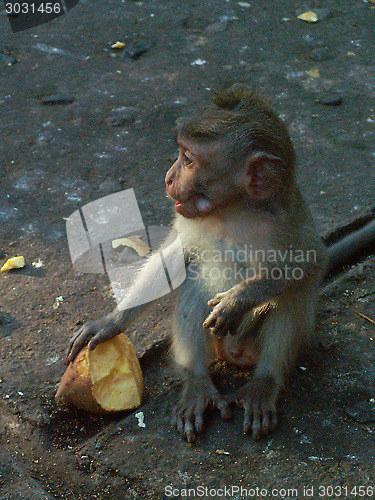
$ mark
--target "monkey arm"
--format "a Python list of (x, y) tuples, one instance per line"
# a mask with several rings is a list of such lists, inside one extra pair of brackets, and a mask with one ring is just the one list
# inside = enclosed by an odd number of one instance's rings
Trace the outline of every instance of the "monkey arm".
[[(140, 270), (134, 281), (125, 293), (123, 298), (114, 311), (103, 318), (98, 320), (86, 322), (74, 335), (70, 342), (67, 352), (65, 363), (67, 364), (72, 361), (83, 347), (87, 344), (90, 350), (94, 349), (98, 344), (114, 337), (124, 331), (148, 305), (152, 303), (154, 295), (150, 294), (154, 286), (160, 284), (165, 277), (165, 272), (158, 253), (157, 252), (151, 256)], [(167, 246), (164, 251), (164, 257), (170, 261), (174, 258), (174, 248)]]
[[(209, 328), (212, 333), (219, 336), (225, 336), (228, 332), (235, 333), (242, 321), (244, 314), (250, 310), (260, 305), (268, 302), (286, 292), (292, 287), (298, 286), (314, 275), (314, 271), (319, 273), (316, 263), (307, 262), (299, 265), (287, 265), (284, 263), (273, 264), (272, 270), (276, 269), (278, 273), (272, 277), (271, 269), (267, 269), (267, 274), (257, 279), (245, 279), (228, 290), (218, 294), (207, 303), (213, 309), (206, 319), (203, 324), (204, 328)], [(298, 269), (298, 279), (296, 275), (295, 269)]]
[(126, 326), (130, 324), (141, 311), (143, 309), (141, 305), (132, 309), (121, 311), (116, 308), (113, 312), (101, 319), (92, 321), (92, 320), (86, 322), (73, 336), (69, 344), (65, 360), (65, 364), (72, 362), (82, 348), (88, 344), (89, 349), (93, 350), (100, 343), (110, 339), (116, 336), (125, 330)]

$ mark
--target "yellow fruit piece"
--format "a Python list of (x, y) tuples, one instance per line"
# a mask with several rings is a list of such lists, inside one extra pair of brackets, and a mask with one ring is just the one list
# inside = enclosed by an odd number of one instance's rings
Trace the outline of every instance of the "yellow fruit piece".
[(118, 41), (114, 43), (111, 47), (113, 49), (123, 49), (125, 47), (125, 43)]
[[(88, 352), (87, 356), (90, 375), (93, 384), (92, 391), (95, 398), (102, 408), (108, 411), (119, 411), (125, 409), (135, 408), (141, 404), (141, 400), (143, 389), (143, 379), (141, 370), (137, 356), (133, 345), (126, 335), (122, 334), (106, 342), (98, 345), (96, 349)], [(109, 385), (111, 388), (110, 392), (108, 389)]]
[(120, 246), (125, 246), (129, 247), (133, 249), (137, 252), (139, 256), (146, 256), (151, 250), (142, 239), (140, 236), (134, 235), (127, 238), (122, 238), (116, 239), (112, 241), (112, 247), (115, 249)]
[(306, 71), (306, 74), (310, 76), (312, 78), (320, 78), (320, 73), (318, 69), (314, 68), (313, 69)]
[(22, 256), (17, 256), (11, 258), (7, 260), (0, 270), (3, 271), (8, 271), (12, 269), (21, 268), (23, 268), (25, 265), (24, 257)]
[(143, 376), (133, 344), (123, 333), (116, 337), (99, 345), (91, 352), (86, 346), (68, 367), (62, 378), (60, 385), (55, 397), (57, 403), (61, 406), (68, 406), (73, 405), (94, 413), (103, 413), (121, 411), (136, 408), (141, 404), (143, 391)]
[(297, 16), (297, 18), (306, 22), (309, 22), (314, 23), (318, 21), (318, 15), (312, 11), (308, 11)]

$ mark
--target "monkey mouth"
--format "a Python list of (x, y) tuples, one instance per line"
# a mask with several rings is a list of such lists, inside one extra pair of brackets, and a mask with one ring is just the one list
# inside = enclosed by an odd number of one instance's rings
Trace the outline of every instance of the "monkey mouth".
[(175, 208), (176, 212), (185, 217), (188, 218), (202, 217), (207, 215), (214, 207), (213, 203), (203, 196), (193, 195), (183, 201), (175, 201)]

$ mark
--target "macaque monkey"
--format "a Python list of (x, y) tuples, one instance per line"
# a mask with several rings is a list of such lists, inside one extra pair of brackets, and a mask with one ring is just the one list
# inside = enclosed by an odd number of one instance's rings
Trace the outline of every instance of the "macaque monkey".
[[(232, 417), (229, 402), (233, 401), (244, 408), (243, 431), (257, 439), (273, 431), (277, 425), (276, 401), (287, 375), (293, 367), (300, 348), (308, 341), (313, 328), (319, 286), (325, 271), (326, 252), (294, 179), (295, 152), (284, 124), (264, 102), (244, 87), (236, 85), (213, 97), (213, 105), (192, 118), (179, 121), (177, 133), (179, 156), (166, 174), (166, 191), (174, 203), (175, 215), (174, 226), (178, 231), (186, 255), (187, 278), (179, 288), (172, 335), (172, 348), (183, 382), (182, 396), (174, 413), (174, 423), (180, 433), (190, 442), (202, 431), (204, 414), (207, 407), (216, 407), (224, 420)], [(123, 301), (114, 312), (103, 319), (85, 323), (72, 339), (66, 361), (71, 362), (87, 342), (90, 349), (123, 331), (142, 307), (125, 308), (129, 295), (142, 294), (154, 277), (152, 255)], [(224, 398), (215, 387), (209, 374), (209, 365), (217, 356), (231, 363), (246, 367), (255, 364), (254, 377), (230, 398)]]

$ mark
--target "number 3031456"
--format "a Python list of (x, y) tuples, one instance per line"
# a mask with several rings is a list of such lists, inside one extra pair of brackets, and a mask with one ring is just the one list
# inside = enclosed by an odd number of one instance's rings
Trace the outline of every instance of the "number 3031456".
[(48, 2), (44, 3), (22, 2), (18, 3), (9, 3), (11, 2), (5, 4), (5, 10), (8, 15), (21, 14), (58, 14), (61, 12), (62, 8), (61, 4), (59, 3)]

